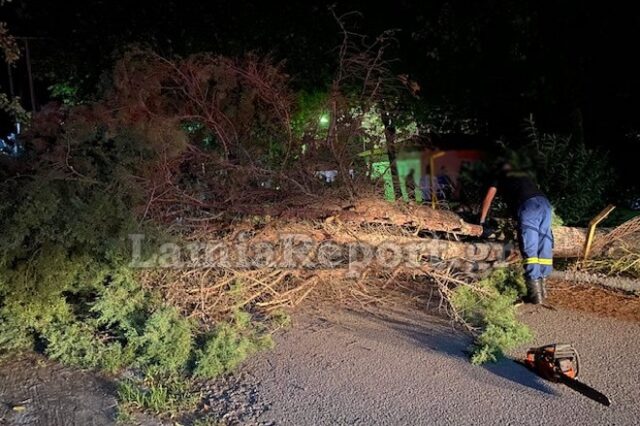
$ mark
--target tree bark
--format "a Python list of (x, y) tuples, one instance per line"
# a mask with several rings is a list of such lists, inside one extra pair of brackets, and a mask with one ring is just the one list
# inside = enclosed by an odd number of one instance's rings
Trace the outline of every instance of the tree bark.
[[(364, 198), (352, 203), (328, 200), (324, 200), (319, 204), (308, 204), (304, 207), (288, 206), (274, 206), (248, 210), (244, 209), (242, 213), (256, 215), (267, 215), (290, 221), (303, 221), (336, 220), (349, 224), (386, 225), (400, 227), (411, 227), (420, 230), (443, 234), (441, 238), (425, 238), (417, 237), (410, 238), (390, 237), (382, 241), (410, 243), (426, 242), (437, 248), (437, 252), (445, 255), (448, 259), (457, 257), (478, 260), (495, 261), (506, 256), (519, 256), (516, 241), (505, 242), (486, 240), (477, 240), (454, 241), (459, 237), (479, 237), (482, 233), (482, 226), (468, 223), (455, 213), (443, 210), (435, 210), (425, 206), (409, 204), (400, 202), (392, 203), (375, 198)], [(583, 255), (588, 233), (587, 228), (555, 227), (553, 231), (554, 235), (554, 258), (577, 258)], [(605, 235), (607, 231), (597, 230), (594, 242)], [(372, 239), (365, 234), (356, 236), (358, 240)], [(346, 241), (346, 237), (331, 236), (338, 242)]]

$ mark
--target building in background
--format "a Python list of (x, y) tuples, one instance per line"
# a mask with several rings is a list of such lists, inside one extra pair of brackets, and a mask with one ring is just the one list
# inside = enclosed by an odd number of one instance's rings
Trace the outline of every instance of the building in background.
[[(464, 167), (483, 160), (486, 156), (487, 142), (468, 135), (447, 135), (446, 137), (418, 139), (411, 144), (399, 148), (396, 157), (396, 163), (398, 178), (400, 186), (399, 191), (405, 201), (411, 200), (420, 203), (429, 202), (434, 196), (437, 201), (456, 200), (460, 194), (460, 174)], [(385, 149), (377, 149), (363, 152), (359, 155), (365, 158), (369, 167), (371, 178), (383, 182), (385, 198), (389, 200), (396, 200), (396, 195), (388, 156)]]

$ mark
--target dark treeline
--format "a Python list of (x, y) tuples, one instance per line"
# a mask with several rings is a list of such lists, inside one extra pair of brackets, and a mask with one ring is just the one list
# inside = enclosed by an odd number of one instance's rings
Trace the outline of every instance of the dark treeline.
[(620, 7), (576, 1), (550, 2), (529, 2), (521, 0), (499, 0), (475, 2), (447, 0), (375, 2), (363, 1), (220, 1), (210, 2), (185, 0), (139, 1), (73, 0), (55, 3), (40, 1), (12, 2), (2, 10), (14, 35), (32, 37), (32, 57), (39, 102), (47, 101), (47, 87), (55, 84), (76, 89), (85, 97), (107, 86), (109, 71), (119, 53), (132, 43), (149, 45), (166, 55), (206, 51), (234, 55), (249, 51), (272, 55), (276, 60), (283, 60), (297, 87), (311, 91), (325, 88), (334, 67), (339, 36), (337, 26), (327, 8), (334, 3), (338, 13), (359, 10), (363, 15), (352, 20), (355, 30), (373, 36), (386, 29), (397, 29), (398, 46), (391, 54), (398, 58), (393, 67), (399, 73), (408, 74), (422, 86), (419, 104), (423, 110), (461, 119), (475, 119), (482, 123), (481, 130), (489, 140), (503, 138), (518, 143), (524, 119), (532, 113), (544, 131), (571, 133), (574, 139), (610, 150), (626, 183), (633, 182), (633, 159), (626, 153), (639, 143), (640, 68), (634, 54), (634, 43), (639, 39), (640, 15), (629, 6)]

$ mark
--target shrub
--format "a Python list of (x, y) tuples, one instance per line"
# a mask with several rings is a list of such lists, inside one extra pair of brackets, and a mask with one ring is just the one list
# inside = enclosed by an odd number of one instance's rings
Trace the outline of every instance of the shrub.
[[(520, 151), (521, 162), (530, 162), (531, 168), (535, 173), (540, 187), (548, 196), (558, 215), (569, 225), (583, 224), (590, 219), (604, 207), (607, 194), (614, 182), (614, 173), (607, 153), (587, 147), (582, 141), (576, 141), (569, 137), (553, 134), (547, 134), (538, 132), (532, 120), (529, 120), (529, 140), (524, 149)], [(525, 155), (529, 160), (522, 159)]]
[(185, 369), (193, 347), (193, 333), (191, 324), (173, 308), (163, 308), (151, 315), (145, 324), (144, 332), (139, 340), (140, 348), (140, 355), (136, 361), (139, 365), (148, 367), (152, 366), (167, 372), (179, 372)]
[(107, 343), (102, 341), (101, 337), (109, 337), (98, 335), (95, 325), (88, 322), (77, 321), (69, 323), (53, 323), (43, 330), (41, 335), (46, 341), (46, 354), (50, 357), (64, 363), (78, 366), (84, 368), (100, 368), (110, 372), (114, 372), (123, 367), (127, 362), (124, 358), (122, 346), (117, 342)]
[[(129, 183), (130, 175), (145, 164), (136, 162), (150, 155), (143, 146), (144, 138), (134, 132), (120, 131), (111, 136), (101, 130), (83, 133), (87, 139), (70, 141), (72, 172), (60, 170), (59, 159), (29, 151), (13, 173), (8, 169), (0, 170), (0, 264), (0, 355), (41, 346), (47, 355), (64, 363), (87, 368), (98, 368), (113, 372), (129, 367), (137, 367), (145, 372), (186, 373), (196, 354), (196, 341), (202, 340), (200, 331), (175, 309), (162, 305), (162, 298), (140, 287), (135, 271), (129, 267), (129, 233), (143, 233), (152, 241), (158, 230), (148, 225), (141, 227), (135, 213), (141, 197), (136, 186)], [(232, 325), (218, 324), (218, 343), (227, 351), (220, 359), (221, 371), (227, 371), (258, 347), (259, 333), (252, 328), (249, 314), (238, 314)], [(205, 361), (200, 361), (200, 369), (206, 368)], [(55, 152), (58, 141), (50, 149)]]
[[(0, 318), (15, 331), (19, 330), (32, 341), (36, 338), (47, 340), (47, 334), (66, 341), (71, 335), (59, 335), (60, 326), (72, 324), (76, 321), (94, 322), (94, 315), (100, 315), (100, 303), (93, 313), (90, 307), (111, 284), (120, 284), (133, 278), (119, 276), (124, 270), (121, 251), (125, 250), (126, 234), (136, 226), (131, 214), (117, 197), (77, 182), (55, 181), (39, 178), (29, 182), (2, 186), (3, 195), (0, 207), (0, 226), (4, 231), (0, 237)], [(87, 336), (85, 326), (68, 331), (75, 336)], [(94, 327), (101, 325), (96, 321)]]
[[(204, 71), (190, 75), (198, 88), (216, 85), (216, 90), (202, 92), (210, 94), (216, 114), (192, 110), (192, 99), (179, 89), (167, 91), (159, 87), (178, 78), (174, 67), (152, 54), (130, 55), (131, 74), (119, 73), (126, 60), (118, 68), (112, 94), (100, 103), (64, 107), (35, 115), (32, 127), (22, 134), (25, 150), (21, 159), (0, 158), (0, 355), (28, 349), (41, 349), (50, 357), (67, 364), (116, 372), (129, 367), (147, 377), (133, 388), (125, 382), (121, 394), (125, 401), (137, 400), (141, 407), (156, 412), (177, 409), (186, 401), (184, 386), (197, 359), (198, 374), (208, 377), (233, 369), (252, 352), (269, 345), (270, 339), (263, 329), (254, 327), (251, 315), (239, 312), (231, 322), (221, 321), (207, 340), (204, 331), (175, 308), (164, 305), (162, 296), (140, 285), (136, 271), (129, 266), (129, 234), (145, 234), (147, 244), (160, 239), (161, 232), (138, 214), (149, 210), (146, 183), (167, 179), (165, 167), (175, 167), (176, 181), (194, 184), (205, 175), (204, 165), (180, 157), (190, 140), (205, 144), (212, 153), (222, 149), (230, 159), (247, 159), (254, 168), (256, 159), (270, 159), (277, 141), (288, 135), (289, 94), (285, 76), (278, 68), (251, 56), (239, 61), (207, 55), (195, 56), (174, 65)], [(140, 94), (151, 108), (158, 108), (155, 120), (140, 112)], [(194, 115), (193, 123), (180, 121), (179, 109)], [(203, 168), (197, 179), (188, 164)], [(205, 119), (215, 116), (221, 121), (213, 123)], [(209, 177), (220, 182), (219, 174)]]
[(145, 319), (147, 308), (143, 302), (144, 296), (127, 264), (128, 234), (141, 231), (133, 212), (139, 196), (126, 184), (128, 172), (122, 169), (123, 165), (133, 165), (129, 157), (142, 152), (141, 140), (125, 133), (112, 138), (98, 131), (85, 141), (69, 142), (68, 166), (76, 173), (62, 171), (55, 153), (57, 140), (45, 156), (31, 150), (15, 165), (16, 171), (4, 168), (0, 190), (0, 288), (0, 323), (13, 342), (0, 341), (0, 353), (33, 346), (38, 340), (52, 358), (84, 367), (98, 367), (113, 370), (126, 363), (132, 349), (128, 338), (136, 335)]

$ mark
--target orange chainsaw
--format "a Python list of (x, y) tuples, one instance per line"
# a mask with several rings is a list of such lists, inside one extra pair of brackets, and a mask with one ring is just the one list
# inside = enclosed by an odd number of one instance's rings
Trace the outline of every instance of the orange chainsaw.
[(580, 359), (577, 351), (571, 344), (552, 344), (541, 347), (529, 349), (526, 357), (521, 363), (542, 377), (553, 382), (561, 382), (585, 396), (606, 406), (610, 406), (611, 402), (606, 395), (575, 379), (578, 375), (580, 366)]

